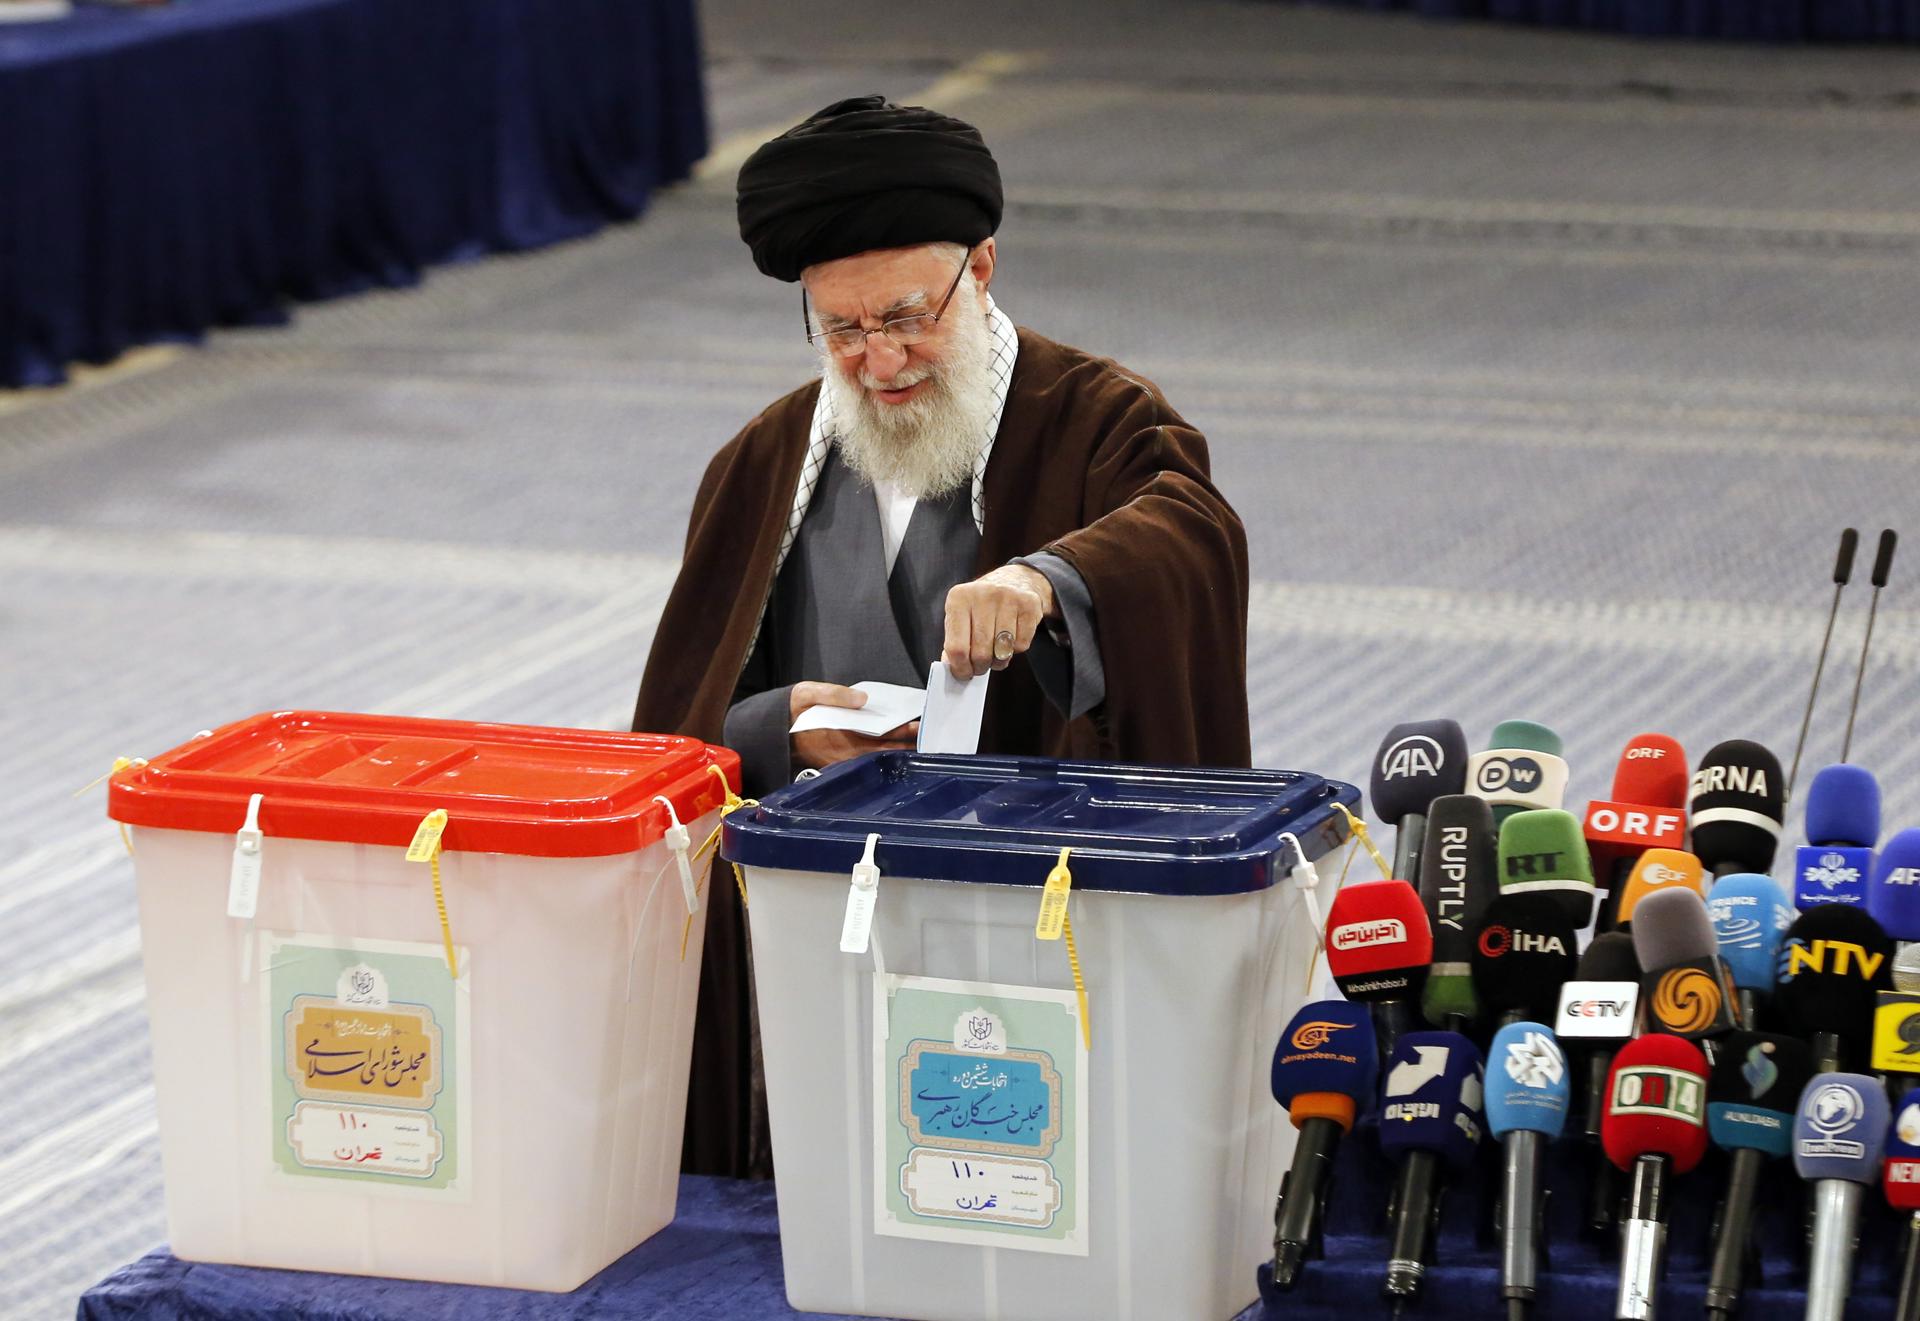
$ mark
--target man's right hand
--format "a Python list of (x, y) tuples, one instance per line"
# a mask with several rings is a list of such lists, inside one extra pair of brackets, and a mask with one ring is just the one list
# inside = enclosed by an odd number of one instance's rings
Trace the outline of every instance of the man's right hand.
[[(916, 743), (919, 725), (916, 719), (874, 738), (842, 729), (811, 729), (790, 736), (792, 759), (797, 766), (819, 769), (871, 752), (889, 750), (912, 750)], [(793, 685), (790, 691), (790, 722), (810, 707), (818, 705), (855, 709), (866, 705), (867, 695), (851, 687), (823, 682), (803, 681)]]

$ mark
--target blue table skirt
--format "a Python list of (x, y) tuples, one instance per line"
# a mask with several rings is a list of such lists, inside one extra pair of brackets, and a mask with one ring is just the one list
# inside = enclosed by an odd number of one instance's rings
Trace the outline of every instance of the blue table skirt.
[(413, 281), (431, 263), (558, 242), (641, 212), (654, 186), (684, 178), (708, 146), (694, 0), (182, 0), (160, 9), (81, 9), (68, 19), (0, 28), (0, 387), (58, 382), (69, 361), (106, 361), (139, 342), (195, 336), (212, 326), (280, 321), (288, 302)]
[(1316, 3), (1374, 10), (1409, 10), (1434, 18), (1483, 18), (1556, 27), (1580, 28), (1640, 35), (1763, 41), (1920, 41), (1920, 0), (1312, 0)]

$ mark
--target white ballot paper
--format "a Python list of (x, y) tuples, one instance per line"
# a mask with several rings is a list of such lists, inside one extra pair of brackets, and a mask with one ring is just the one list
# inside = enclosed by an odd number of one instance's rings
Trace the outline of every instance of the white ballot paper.
[(990, 670), (967, 681), (954, 678), (943, 661), (937, 661), (930, 667), (925, 707), (920, 726), (917, 750), (928, 753), (951, 753), (971, 755), (977, 753)]
[(850, 686), (868, 695), (867, 704), (859, 709), (816, 704), (803, 711), (790, 728), (790, 734), (815, 729), (844, 729), (871, 737), (882, 735), (920, 717), (928, 696), (922, 689), (876, 681), (864, 681)]

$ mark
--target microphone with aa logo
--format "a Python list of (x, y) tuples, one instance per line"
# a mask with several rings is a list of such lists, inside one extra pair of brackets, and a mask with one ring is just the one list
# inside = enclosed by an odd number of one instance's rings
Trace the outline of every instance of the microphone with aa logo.
[(1920, 828), (1907, 828), (1895, 835), (1880, 854), (1867, 893), (1867, 909), (1892, 939), (1901, 942), (1920, 941)]
[(1378, 1075), (1375, 1035), (1366, 1009), (1348, 1002), (1327, 1000), (1307, 1004), (1294, 1015), (1275, 1051), (1270, 1082), (1275, 1100), (1285, 1107), (1298, 1134), (1292, 1165), (1281, 1187), (1275, 1211), (1273, 1282), (1282, 1291), (1294, 1286), (1308, 1254), (1320, 1255), (1328, 1180), (1340, 1141), (1374, 1093)]
[(1458, 1031), (1477, 1018), (1480, 1009), (1471, 977), (1471, 954), (1485, 908), (1497, 891), (1496, 832), (1489, 803), (1477, 796), (1456, 794), (1435, 799), (1429, 808), (1420, 871), (1420, 893), (1433, 933), (1432, 964), (1420, 998), (1424, 1016), (1430, 1025)]
[(1400, 1161), (1390, 1207), (1391, 1240), (1384, 1296), (1394, 1304), (1394, 1315), (1420, 1294), (1435, 1235), (1446, 1173), (1466, 1170), (1482, 1135), (1484, 1082), (1480, 1052), (1464, 1035), (1452, 1032), (1417, 1031), (1404, 1034), (1395, 1046), (1385, 1074), (1380, 1140), (1384, 1153)]
[(1907, 1215), (1903, 1264), (1894, 1315), (1896, 1321), (1920, 1321), (1920, 1089), (1908, 1090), (1896, 1110), (1885, 1145), (1882, 1173), (1883, 1190), (1890, 1207)]
[(1369, 796), (1377, 816), (1396, 825), (1393, 875), (1418, 886), (1430, 804), (1441, 796), (1459, 794), (1464, 787), (1468, 760), (1465, 735), (1458, 723), (1449, 719), (1396, 724), (1388, 731), (1376, 755), (1370, 779)]
[(1497, 852), (1498, 872), (1502, 895), (1535, 894), (1552, 897), (1576, 931), (1592, 922), (1595, 894), (1591, 864), (1577, 818), (1558, 809), (1533, 809), (1516, 813), (1501, 825)]
[(1502, 893), (1486, 907), (1471, 960), (1471, 978), (1481, 1004), (1504, 1022), (1551, 1018), (1559, 1004), (1561, 989), (1576, 972), (1578, 960), (1576, 933), (1559, 904), (1550, 895)]
[(1717, 877), (1738, 872), (1768, 873), (1776, 851), (1783, 818), (1783, 784), (1777, 757), (1764, 747), (1748, 740), (1730, 740), (1708, 750), (1691, 779), (1691, 822), (1693, 851)]
[(1514, 813), (1532, 808), (1561, 808), (1569, 773), (1559, 736), (1548, 727), (1528, 720), (1503, 721), (1494, 728), (1488, 748), (1469, 759), (1466, 791), (1485, 798), (1493, 806), (1496, 823), (1502, 823)]
[(1787, 931), (1774, 1001), (1789, 1031), (1812, 1042), (1816, 1072), (1834, 1072), (1847, 1063), (1867, 1059), (1879, 991), (1891, 988), (1894, 945), (1877, 923), (1863, 908), (1828, 904), (1801, 914)]
[(1806, 1316), (1809, 1321), (1842, 1321), (1850, 1287), (1858, 1218), (1864, 1187), (1877, 1178), (1890, 1115), (1884, 1087), (1876, 1080), (1863, 1074), (1833, 1073), (1815, 1076), (1802, 1092), (1793, 1130), (1794, 1167), (1801, 1178), (1813, 1183), (1813, 1215)]
[(1596, 936), (1578, 961), (1575, 980), (1565, 983), (1555, 1023), (1556, 1033), (1569, 1049), (1584, 1048), (1585, 1099), (1582, 1112), (1584, 1137), (1592, 1150), (1586, 1225), (1593, 1232), (1602, 1233), (1613, 1224), (1615, 1200), (1614, 1169), (1601, 1150), (1601, 1133), (1607, 1083), (1617, 1045), (1632, 1036), (1636, 1024), (1641, 970), (1630, 936), (1614, 931)]
[(1729, 968), (1719, 955), (1715, 930), (1700, 895), (1690, 890), (1670, 889), (1652, 895), (1640, 903), (1631, 939), (1642, 968), (1641, 1025), (1644, 1032), (1666, 1033), (1695, 1040), (1726, 1033), (1737, 1026), (1734, 1017), (1735, 989)]
[(1876, 778), (1863, 767), (1844, 763), (1823, 767), (1810, 782), (1806, 799), (1805, 826), (1809, 843), (1795, 850), (1795, 903), (1802, 910), (1824, 903), (1861, 904), (1866, 901), (1869, 877), (1873, 871), (1873, 849), (1881, 828), (1881, 794)]
[(1708, 1091), (1708, 1129), (1714, 1145), (1729, 1153), (1726, 1192), (1719, 1206), (1705, 1306), (1710, 1321), (1722, 1321), (1736, 1310), (1752, 1254), (1752, 1222), (1760, 1197), (1759, 1181), (1767, 1161), (1788, 1155), (1797, 1100), (1812, 1074), (1812, 1053), (1803, 1041), (1784, 1036), (1739, 1030), (1717, 1044)]
[(1778, 972), (1780, 948), (1797, 914), (1787, 903), (1778, 885), (1769, 877), (1752, 872), (1726, 876), (1714, 884), (1706, 903), (1720, 955), (1729, 968), (1737, 992), (1738, 1016), (1744, 1026), (1755, 1027), (1761, 999), (1772, 994)]
[(1627, 879), (1608, 897), (1614, 913), (1612, 926), (1621, 929), (1629, 928), (1640, 901), (1649, 895), (1668, 888), (1684, 888), (1704, 896), (1707, 889), (1707, 880), (1704, 867), (1695, 855), (1681, 850), (1659, 848), (1647, 850), (1631, 867)]
[(1541, 1177), (1545, 1149), (1563, 1131), (1570, 1095), (1569, 1068), (1565, 1054), (1545, 1024), (1519, 1020), (1500, 1028), (1490, 1044), (1486, 1092), (1486, 1115), (1490, 1134), (1503, 1142), (1504, 1156), (1499, 1225), (1502, 1245), (1501, 1289), (1510, 1321), (1524, 1321), (1537, 1291), (1538, 1272), (1544, 1245), (1545, 1192)]
[(1426, 914), (1414, 889), (1401, 879), (1354, 883), (1342, 887), (1331, 904), (1326, 923), (1326, 958), (1337, 985), (1349, 1000), (1367, 1003), (1372, 1012), (1380, 1057), (1388, 1057), (1398, 1036), (1411, 1026), (1412, 1015), (1431, 961), (1433, 941)]
[(1643, 733), (1629, 742), (1618, 761), (1609, 800), (1592, 800), (1582, 823), (1597, 880), (1605, 878), (1609, 894), (1602, 926), (1617, 926), (1622, 887), (1636, 859), (1648, 849), (1684, 850), (1686, 843), (1686, 805), (1688, 794), (1688, 770), (1682, 746), (1665, 734)]
[(1618, 1168), (1631, 1174), (1631, 1186), (1622, 1227), (1619, 1285), (1614, 1316), (1620, 1321), (1652, 1321), (1665, 1249), (1668, 1173), (1686, 1174), (1698, 1164), (1706, 1149), (1707, 1065), (1700, 1048), (1682, 1037), (1653, 1034), (1630, 1041), (1619, 1050), (1609, 1080), (1602, 1135), (1605, 1152)]

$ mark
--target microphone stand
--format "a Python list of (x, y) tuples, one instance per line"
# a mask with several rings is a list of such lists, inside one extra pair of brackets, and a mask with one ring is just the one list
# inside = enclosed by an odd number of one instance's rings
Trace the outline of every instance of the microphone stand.
[(1616, 1321), (1653, 1321), (1666, 1239), (1666, 1200), (1665, 1179), (1669, 1157), (1657, 1154), (1643, 1154), (1635, 1160), (1626, 1216), (1622, 1222), (1622, 1250), (1620, 1276), (1615, 1312)]
[(1909, 1214), (1905, 1235), (1904, 1264), (1894, 1314), (1894, 1321), (1920, 1321), (1920, 1209)]

